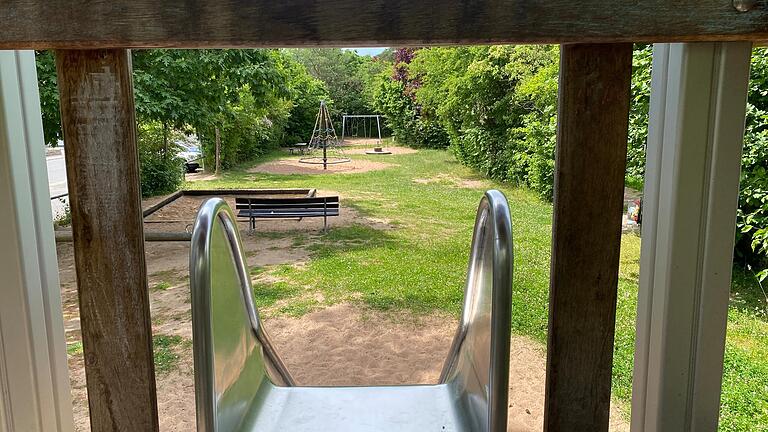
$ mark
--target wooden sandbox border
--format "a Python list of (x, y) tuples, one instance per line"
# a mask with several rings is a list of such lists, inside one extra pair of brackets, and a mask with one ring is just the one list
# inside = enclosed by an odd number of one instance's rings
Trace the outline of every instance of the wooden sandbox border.
[[(290, 188), (286, 189), (203, 189), (181, 190), (175, 192), (169, 195), (157, 203), (143, 210), (142, 214), (144, 219), (180, 198), (184, 196), (221, 196), (244, 195), (295, 195), (304, 194), (308, 197), (313, 197), (317, 195), (317, 190), (313, 188)], [(144, 231), (144, 237), (145, 241), (191, 241), (191, 233), (185, 232), (148, 232)], [(64, 231), (55, 231), (55, 238), (56, 242), (73, 242), (73, 236), (70, 230)]]

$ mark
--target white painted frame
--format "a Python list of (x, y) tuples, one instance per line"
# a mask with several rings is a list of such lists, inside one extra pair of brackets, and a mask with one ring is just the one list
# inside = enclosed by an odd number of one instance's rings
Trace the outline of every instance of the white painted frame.
[(69, 432), (74, 429), (56, 254), (49, 195), (42, 124), (34, 51), (0, 51), (0, 240), (0, 369), (0, 432)]
[(749, 42), (657, 44), (654, 48), (644, 199), (636, 346), (633, 386), (631, 430), (650, 432), (713, 431), (717, 429), (719, 410), (738, 195), (741, 151), (743, 140), (751, 47)]

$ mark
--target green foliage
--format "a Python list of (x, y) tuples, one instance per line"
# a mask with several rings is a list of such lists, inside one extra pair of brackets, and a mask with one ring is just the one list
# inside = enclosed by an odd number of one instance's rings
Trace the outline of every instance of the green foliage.
[[(258, 101), (251, 93), (246, 85), (241, 90), (238, 103), (227, 106), (226, 111), (219, 116), (214, 124), (218, 125), (221, 138), (221, 147), (220, 156), (222, 169), (228, 169), (242, 162), (256, 159), (271, 149), (277, 147), (282, 140), (284, 129), (290, 114), (292, 102), (280, 99), (276, 99), (270, 102)], [(215, 166), (215, 126), (206, 128), (202, 135), (203, 151), (205, 158), (206, 166)]]
[(650, 99), (650, 90), (652, 55), (652, 45), (637, 45), (633, 54), (633, 72), (631, 84), (631, 105), (629, 121), (627, 165), (626, 172), (627, 182), (642, 185), (645, 165), (645, 149), (648, 130), (648, 118)]
[(289, 145), (299, 142), (307, 142), (310, 138), (321, 100), (330, 100), (326, 84), (322, 81), (310, 75), (305, 67), (290, 57), (286, 55), (286, 66), (289, 78), (288, 86), (291, 94), (290, 98), (293, 105), (285, 126), (283, 143)]
[[(327, 99), (331, 114), (335, 118), (340, 119), (340, 114), (366, 114), (372, 112), (369, 81), (371, 76), (375, 75), (381, 68), (383, 63), (373, 58), (359, 55), (353, 51), (348, 50), (323, 48), (294, 49), (289, 51), (298, 62), (305, 66), (311, 76), (323, 82), (327, 89), (329, 98)], [(314, 107), (316, 112), (319, 104)]]
[[(555, 141), (557, 118), (557, 85), (559, 66), (559, 51), (556, 46), (480, 46), (407, 50), (398, 57), (406, 59), (395, 65), (394, 79), (378, 83), (377, 103), (399, 141), (409, 142), (416, 146), (424, 146), (425, 138), (419, 134), (424, 129), (421, 124), (430, 123), (443, 130), (451, 148), (461, 162), (492, 178), (529, 187), (542, 197), (551, 200), (553, 194)], [(628, 161), (628, 178), (641, 181), (643, 175), (650, 85), (651, 46), (638, 46), (635, 53), (632, 87), (633, 104), (631, 113)], [(395, 60), (404, 50), (396, 50)]]
[(247, 87), (251, 95), (258, 100), (272, 101), (276, 98), (288, 96), (288, 89), (285, 84), (286, 76), (279, 51), (271, 50), (178, 50), (155, 49), (133, 51), (134, 83), (137, 115), (140, 121), (153, 120), (179, 127), (189, 125), (196, 129), (215, 124), (220, 115), (239, 102), (243, 88)]
[(178, 189), (184, 179), (184, 161), (177, 156), (173, 143), (173, 135), (178, 135), (159, 123), (153, 122), (140, 125), (138, 129), (139, 164), (142, 196), (147, 197), (170, 193)]
[(196, 132), (202, 144), (207, 166), (214, 166), (215, 146), (215, 129), (219, 129), (221, 140), (221, 166), (225, 169), (242, 162), (258, 157), (281, 140), (293, 104), (290, 100), (292, 89), (288, 86), (290, 66), (279, 50), (148, 50), (134, 52), (134, 83), (136, 92), (137, 112), (140, 121), (157, 121), (180, 128), (189, 127)]
[(494, 179), (508, 181), (529, 186), (544, 197), (551, 197), (554, 162), (554, 134), (556, 123), (557, 65), (557, 48), (552, 46), (478, 46), (480, 47), (430, 48), (417, 51), (408, 69), (409, 75), (419, 77), (420, 84), (415, 91), (416, 102), (421, 106), (421, 114), (425, 117), (435, 116), (447, 133), (452, 150), (460, 161)]
[(385, 124), (391, 132), (393, 137), (398, 143), (418, 148), (445, 148), (448, 144), (448, 137), (441, 125), (433, 119), (420, 115), (419, 108), (411, 98), (404, 93), (405, 84), (392, 80), (387, 77), (379, 77), (374, 95), (376, 102), (376, 111), (382, 113), (385, 117)]
[(83, 351), (83, 348), (82, 341), (75, 341), (77, 342), (68, 343), (67, 346), (67, 354), (70, 355), (82, 355)]
[[(133, 81), (139, 130), (142, 189), (145, 196), (168, 192), (179, 185), (178, 160), (171, 156), (177, 151), (167, 145), (168, 133), (196, 134), (200, 140), (208, 166), (214, 166), (215, 129), (219, 130), (222, 144), (221, 165), (225, 169), (259, 156), (276, 145), (298, 141), (311, 131), (319, 101), (329, 97), (324, 83), (310, 76), (305, 67), (283, 50), (186, 50), (154, 49), (133, 51)], [(61, 131), (54, 56), (52, 52), (41, 51), (36, 54), (46, 144), (53, 145), (61, 138)], [(158, 130), (164, 131), (164, 145), (158, 145)]]
[(51, 146), (57, 146), (58, 140), (62, 139), (62, 135), (60, 123), (59, 96), (57, 85), (55, 58), (52, 51), (36, 51), (36, 61), (42, 118), (45, 144)]
[(448, 136), (444, 128), (438, 121), (436, 116), (424, 110), (416, 101), (414, 91), (421, 85), (419, 77), (410, 77), (408, 71), (408, 65), (413, 57), (414, 49), (400, 49), (395, 51), (391, 78), (386, 69), (371, 79), (373, 103), (376, 111), (384, 114), (386, 128), (391, 131), (393, 137), (398, 143), (419, 148), (445, 148), (449, 145)]
[(768, 48), (758, 48), (753, 51), (744, 145), (742, 159), (739, 204), (737, 219), (736, 260), (763, 270), (759, 272), (760, 281), (764, 280), (768, 274), (766, 259), (768, 255)]
[(152, 289), (158, 291), (165, 291), (171, 287), (170, 283), (165, 281), (161, 281), (153, 286)]

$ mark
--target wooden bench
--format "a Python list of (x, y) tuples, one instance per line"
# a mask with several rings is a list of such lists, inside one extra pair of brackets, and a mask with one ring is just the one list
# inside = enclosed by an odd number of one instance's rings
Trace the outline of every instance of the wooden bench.
[(327, 230), (327, 218), (331, 216), (338, 216), (340, 208), (338, 195), (328, 197), (273, 198), (236, 197), (236, 209), (238, 218), (249, 218), (249, 229), (254, 230), (256, 219), (263, 218), (267, 219), (296, 218), (324, 217), (323, 231)]

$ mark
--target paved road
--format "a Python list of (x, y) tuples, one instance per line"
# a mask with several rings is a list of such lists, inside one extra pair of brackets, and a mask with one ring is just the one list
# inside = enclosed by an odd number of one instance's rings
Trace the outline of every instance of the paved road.
[[(46, 158), (48, 175), (50, 196), (56, 196), (67, 192), (67, 184), (65, 163), (65, 159), (63, 155), (51, 156)], [(68, 203), (68, 199), (64, 198), (51, 201), (53, 217), (56, 218), (64, 213), (65, 203)]]

